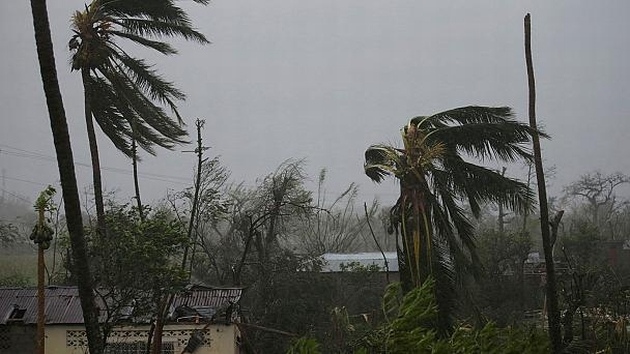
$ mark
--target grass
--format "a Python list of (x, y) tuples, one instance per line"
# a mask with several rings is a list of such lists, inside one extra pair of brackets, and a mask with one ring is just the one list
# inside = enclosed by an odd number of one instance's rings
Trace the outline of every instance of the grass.
[[(36, 286), (37, 282), (37, 254), (35, 250), (25, 250), (10, 253), (5, 250), (0, 252), (0, 286)], [(52, 264), (52, 252), (47, 252), (45, 255), (46, 264), (50, 267)], [(59, 262), (59, 258), (57, 258), (57, 262)], [(60, 267), (58, 263), (57, 268)]]
[(37, 279), (37, 254), (2, 254), (0, 257), (0, 285), (7, 286), (17, 286), (36, 285)]

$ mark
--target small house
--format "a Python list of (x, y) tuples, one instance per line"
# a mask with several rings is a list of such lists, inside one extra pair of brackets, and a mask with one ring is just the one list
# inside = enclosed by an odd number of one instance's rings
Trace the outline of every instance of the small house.
[[(179, 354), (183, 352), (187, 345), (197, 354), (240, 354), (240, 332), (236, 324), (238, 313), (237, 307), (242, 295), (243, 288), (215, 288), (194, 286), (174, 296), (168, 317), (162, 335), (162, 353)], [(45, 345), (47, 354), (82, 354), (87, 352), (87, 341), (77, 287), (48, 286), (45, 290)], [(37, 288), (0, 288), (0, 354), (31, 353), (36, 350), (37, 296)], [(151, 324), (147, 321), (130, 319), (115, 324), (107, 340), (106, 353), (145, 354)]]

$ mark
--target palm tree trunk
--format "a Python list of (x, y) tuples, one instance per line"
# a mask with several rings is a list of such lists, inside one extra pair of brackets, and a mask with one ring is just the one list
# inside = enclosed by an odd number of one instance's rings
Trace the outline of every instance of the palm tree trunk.
[[(552, 344), (553, 353), (560, 353), (562, 350), (562, 345), (561, 328), (554, 262), (550, 231), (549, 213), (548, 209), (546, 189), (542, 160), (539, 134), (536, 132), (532, 134), (535, 168), (537, 179), (540, 210), (540, 216), (542, 240), (546, 267), (546, 288), (548, 311), (548, 319), (549, 333)], [(531, 48), (531, 29), (530, 14), (527, 14), (524, 19), (525, 35), (525, 50), (529, 89), (529, 118), (531, 127), (537, 129), (535, 109), (536, 96), (535, 93), (535, 81)]]
[(89, 69), (84, 68), (81, 70), (82, 76), (82, 81), (84, 89), (84, 111), (86, 123), (91, 158), (95, 203), (97, 215), (97, 224), (100, 235), (105, 235), (106, 226), (105, 224), (103, 194), (99, 154), (92, 115), (91, 104), (91, 99), (90, 76)]
[(98, 318), (98, 310), (96, 306), (89, 266), (83, 228), (80, 203), (72, 153), (66, 118), (56, 72), (54, 55), (46, 4), (46, 0), (31, 0), (31, 5), (38, 59), (54, 142), (64, 201), (64, 206), (71, 245), (73, 259), (77, 276), (79, 294), (87, 335), (89, 349), (91, 354), (101, 354), (103, 350), (103, 345)]

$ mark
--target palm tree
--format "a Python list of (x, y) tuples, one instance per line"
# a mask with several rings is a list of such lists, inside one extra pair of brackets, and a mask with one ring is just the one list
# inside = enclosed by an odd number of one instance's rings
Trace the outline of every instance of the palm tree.
[(520, 212), (534, 204), (533, 195), (527, 185), (517, 180), (506, 177), (497, 171), (466, 160), (470, 158), (483, 161), (501, 161), (508, 162), (519, 160), (531, 161), (532, 156), (527, 146), (534, 130), (527, 125), (515, 121), (510, 107), (487, 107), (469, 106), (446, 111), (429, 116), (414, 117), (401, 131), (404, 147), (398, 148), (387, 145), (372, 145), (365, 153), (365, 174), (376, 182), (381, 182), (388, 175), (396, 178), (400, 184), (400, 195), (390, 213), (392, 226), (401, 235), (402, 243), (398, 246), (401, 277), (405, 291), (420, 286), (430, 274), (436, 279), (436, 290), (440, 311), (438, 329), (447, 330), (450, 326), (450, 315), (454, 308), (454, 295), (455, 285), (467, 274), (477, 275), (478, 260), (475, 248), (474, 228), (466, 214), (464, 204), (468, 205), (474, 217), (478, 217), (483, 203), (496, 203)]
[[(98, 149), (93, 119), (116, 148), (132, 159), (138, 159), (135, 149), (136, 145), (154, 155), (154, 146), (172, 149), (177, 144), (186, 142), (187, 133), (183, 127), (183, 121), (177, 109), (177, 102), (185, 99), (185, 95), (170, 82), (161, 77), (145, 60), (133, 57), (117, 43), (117, 39), (126, 40), (166, 55), (178, 53), (173, 47), (160, 39), (167, 37), (179, 37), (204, 44), (209, 42), (204, 35), (194, 29), (188, 15), (172, 0), (94, 0), (81, 11), (76, 11), (72, 17), (72, 26), (74, 34), (69, 43), (70, 49), (74, 52), (71, 61), (72, 69), (80, 71), (84, 90), (85, 116), (92, 163), (95, 200), (100, 231), (104, 228), (104, 211)], [(192, 0), (206, 5), (210, 0)]]
[(46, 3), (46, 0), (31, 0), (31, 4), (36, 43), (41, 76), (46, 99), (54, 142), (61, 183), (67, 226), (71, 244), (73, 265), (77, 275), (77, 282), (90, 353), (99, 354), (103, 352), (103, 345), (98, 318), (98, 310), (95, 301), (84, 235), (79, 196), (66, 117), (61, 94), (58, 82)]

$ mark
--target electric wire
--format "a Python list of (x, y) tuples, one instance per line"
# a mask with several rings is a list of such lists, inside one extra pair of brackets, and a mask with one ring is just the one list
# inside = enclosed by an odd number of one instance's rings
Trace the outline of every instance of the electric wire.
[[(3, 154), (21, 158), (25, 158), (40, 161), (57, 162), (56, 158), (52, 156), (43, 154), (37, 152), (21, 149), (4, 144), (0, 144), (0, 156)], [(144, 172), (139, 172), (138, 175), (145, 179), (153, 180), (172, 183), (183, 185), (186, 185), (190, 183), (190, 179), (183, 177), (174, 176)], [(101, 166), (101, 170), (131, 176), (133, 172), (122, 168)], [(75, 161), (75, 166), (78, 166), (87, 168), (91, 168), (91, 164), (79, 161)], [(38, 184), (35, 182), (23, 180), (20, 181)], [(15, 180), (21, 180), (16, 178), (11, 178)], [(8, 177), (4, 177), (7, 179), (12, 179)]]

